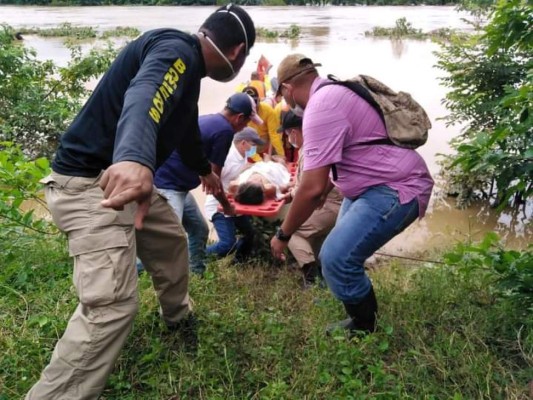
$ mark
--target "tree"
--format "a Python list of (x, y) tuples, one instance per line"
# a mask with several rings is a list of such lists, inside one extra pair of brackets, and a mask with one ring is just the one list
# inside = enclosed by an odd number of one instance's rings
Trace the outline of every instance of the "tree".
[(83, 55), (79, 46), (70, 45), (71, 59), (67, 67), (59, 67), (51, 61), (39, 61), (34, 50), (28, 49), (23, 45), (14, 41), (14, 32), (11, 27), (4, 25), (0, 29), (0, 99), (0, 142), (8, 141), (20, 145), (25, 154), (33, 158), (39, 156), (50, 156), (57, 146), (57, 141), (81, 106), (89, 92), (86, 88), (86, 83), (91, 79), (100, 76), (108, 67), (116, 52), (110, 45), (102, 50), (92, 49), (87, 55)]
[(457, 194), (460, 203), (465, 204), (475, 198), (487, 199), (501, 208), (510, 203), (523, 204), (533, 193), (533, 9), (525, 0), (508, 0), (499, 2), (490, 16), (490, 21), (481, 32), (467, 40), (463, 38), (454, 40), (443, 48), (437, 55), (439, 59), (438, 66), (448, 74), (443, 80), (444, 85), (451, 89), (444, 101), (451, 114), (446, 119), (449, 124), (463, 123), (465, 127), (462, 134), (451, 143), (456, 153), (443, 159), (443, 171), (448, 183), (448, 191)]
[(72, 59), (67, 67), (61, 68), (50, 61), (39, 61), (34, 51), (26, 48), (19, 42), (14, 41), (14, 31), (7, 25), (0, 27), (0, 200), (0, 229), (4, 236), (18, 234), (27, 229), (41, 233), (55, 232), (44, 219), (34, 216), (33, 207), (28, 212), (20, 208), (29, 201), (34, 205), (45, 205), (38, 191), (42, 186), (37, 182), (49, 172), (49, 161), (44, 157), (34, 159), (38, 156), (50, 156), (57, 146), (57, 140), (81, 106), (84, 99), (89, 93), (85, 85), (90, 78), (99, 76), (107, 69), (116, 52), (110, 47), (100, 51), (93, 49), (86, 56), (82, 56), (80, 47), (71, 46)]

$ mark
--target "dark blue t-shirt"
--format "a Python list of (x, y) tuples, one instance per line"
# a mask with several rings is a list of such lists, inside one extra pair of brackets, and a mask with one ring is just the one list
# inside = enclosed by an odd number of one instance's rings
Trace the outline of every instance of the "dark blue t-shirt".
[(198, 102), (201, 80), (205, 75), (205, 66), (198, 38), (173, 29), (158, 29), (147, 32), (129, 44), (121, 51), (67, 131), (63, 134), (52, 167), (56, 173), (72, 176), (95, 177), (112, 164), (122, 161), (132, 161), (140, 163), (155, 171), (175, 149), (180, 152), (183, 161), (202, 175), (210, 174), (211, 167), (202, 150), (198, 124)]
[[(204, 152), (210, 162), (218, 166), (223, 167), (227, 155), (231, 146), (234, 134), (234, 130), (228, 120), (221, 114), (212, 114), (199, 117), (198, 121)], [(156, 172), (154, 179), (154, 183), (156, 187), (164, 189), (169, 189), (183, 192), (192, 190), (200, 184), (199, 173), (187, 167), (183, 162), (181, 157), (175, 150), (166, 161)]]

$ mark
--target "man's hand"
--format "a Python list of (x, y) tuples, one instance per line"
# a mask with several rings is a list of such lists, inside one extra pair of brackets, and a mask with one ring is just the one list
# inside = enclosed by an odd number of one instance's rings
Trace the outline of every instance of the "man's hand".
[(213, 172), (212, 171), (209, 175), (201, 176), (200, 175), (200, 179), (202, 183), (202, 187), (204, 191), (207, 194), (217, 195), (222, 191), (221, 184), (219, 177)]
[(139, 204), (135, 217), (135, 229), (142, 229), (142, 224), (144, 217), (148, 214), (153, 186), (153, 173), (149, 168), (137, 162), (123, 161), (112, 165), (105, 171), (100, 182), (100, 186), (104, 192), (104, 198), (106, 199), (101, 202), (102, 206), (112, 208), (116, 210), (122, 210), (125, 204), (135, 201)]
[(278, 155), (270, 155), (271, 161), (272, 161), (286, 165), (286, 158), (284, 156)]
[(280, 200), (285, 201), (283, 202), (288, 203), (292, 202), (293, 196), (292, 190), (289, 190), (282, 194)]
[(236, 212), (235, 207), (230, 203), (226, 204), (228, 205), (223, 206), (223, 210), (225, 215), (228, 216), (235, 216)]
[(271, 252), (274, 258), (284, 261), (286, 260), (286, 255), (285, 257), (284, 251), (289, 243), (281, 241), (275, 237), (274, 236), (271, 240)]

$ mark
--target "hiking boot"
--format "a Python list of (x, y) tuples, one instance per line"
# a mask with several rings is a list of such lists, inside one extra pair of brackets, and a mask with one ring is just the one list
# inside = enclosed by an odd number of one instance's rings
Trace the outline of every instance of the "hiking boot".
[(329, 324), (326, 329), (326, 333), (330, 335), (337, 329), (348, 331), (350, 338), (356, 335), (358, 332), (366, 334), (375, 332), (376, 326), (376, 318), (378, 310), (378, 306), (373, 287), (371, 287), (370, 291), (358, 304), (343, 303), (345, 309), (348, 314), (349, 318), (332, 324)]
[(320, 270), (319, 265), (315, 262), (310, 262), (302, 266), (303, 280), (303, 289), (307, 289), (315, 285), (315, 284), (320, 277)]
[(199, 323), (197, 318), (190, 312), (185, 318), (172, 325), (166, 325), (170, 332), (177, 333), (183, 345), (185, 351), (191, 353), (196, 353), (198, 345), (198, 327)]

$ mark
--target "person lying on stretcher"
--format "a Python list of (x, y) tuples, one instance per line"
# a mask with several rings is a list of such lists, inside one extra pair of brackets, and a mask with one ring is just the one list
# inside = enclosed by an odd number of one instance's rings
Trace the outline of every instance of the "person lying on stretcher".
[(264, 155), (264, 160), (252, 164), (240, 174), (236, 180), (230, 182), (229, 191), (234, 197), (237, 202), (242, 204), (257, 205), (262, 203), (266, 199), (272, 198), (281, 199), (283, 194), (290, 188), (290, 174), (284, 159), (278, 156), (274, 156)]

